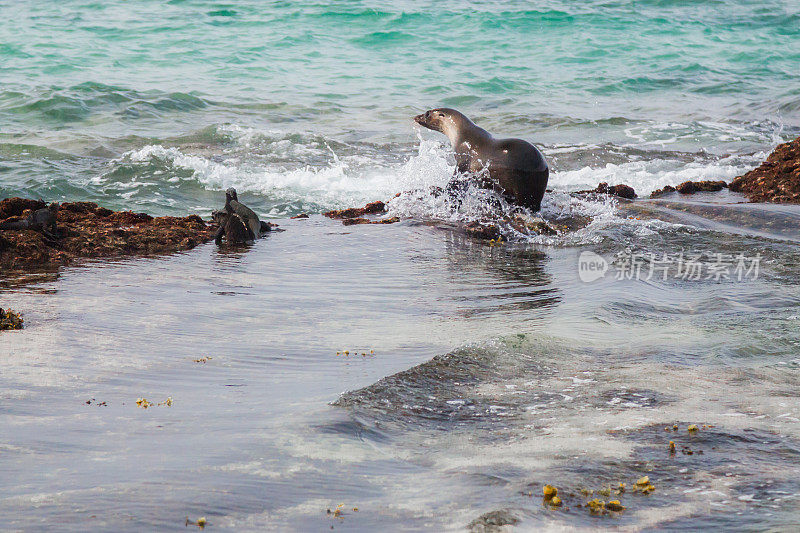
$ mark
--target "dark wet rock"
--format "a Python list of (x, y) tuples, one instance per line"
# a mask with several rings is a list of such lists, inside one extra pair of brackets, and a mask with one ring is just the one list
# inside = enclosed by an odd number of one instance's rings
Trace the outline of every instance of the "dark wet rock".
[(718, 180), (714, 181), (687, 181), (682, 183), (677, 187), (677, 191), (683, 194), (692, 194), (696, 192), (716, 192), (728, 187), (728, 186), (723, 180)]
[[(115, 212), (90, 202), (62, 203), (57, 216), (57, 229), (54, 237), (35, 230), (3, 230), (0, 242), (0, 265), (5, 268), (38, 267), (48, 268), (69, 263), (78, 258), (116, 257), (137, 254), (160, 254), (190, 249), (213, 238), (215, 228), (196, 215), (185, 217), (153, 217), (144, 213)], [(14, 198), (0, 201), (0, 212), (5, 218), (24, 216), (29, 210), (42, 208), (44, 202)]]
[[(530, 361), (515, 353), (512, 360), (507, 360), (510, 366), (501, 378), (497, 373), (497, 353), (487, 350), (470, 348), (435, 356), (431, 360), (396, 374), (388, 376), (369, 386), (342, 394), (332, 405), (350, 410), (363, 420), (374, 420), (374, 426), (387, 434), (423, 427), (438, 431), (449, 431), (458, 426), (489, 431), (483, 436), (490, 441), (499, 437), (495, 430), (505, 427), (522, 414), (529, 403), (511, 404), (509, 399), (476, 395), (472, 388), (478, 383), (491, 381), (495, 382), (505, 380), (506, 375), (516, 375), (527, 370), (541, 374), (546, 371), (538, 362)], [(497, 417), (497, 412), (504, 412), (502, 417)]]
[(794, 203), (800, 203), (800, 137), (790, 142), (779, 145), (759, 167), (733, 180), (730, 185), (730, 190), (744, 193), (751, 202)]
[(334, 210), (323, 213), (323, 215), (329, 218), (340, 219), (352, 219), (362, 217), (369, 214), (380, 214), (385, 212), (385, 202), (377, 201), (366, 204), (363, 208), (351, 208), (340, 210)]
[(346, 218), (342, 220), (343, 225), (347, 226), (351, 225), (366, 224), (390, 224), (395, 223), (400, 221), (399, 217), (392, 217), (384, 219), (380, 219), (372, 220), (360, 217), (361, 218)]
[(23, 329), (23, 320), (20, 314), (10, 309), (6, 309), (0, 308), (0, 331), (5, 330), (18, 330)]
[(680, 184), (676, 187), (668, 185), (661, 189), (654, 191), (650, 194), (650, 198), (657, 198), (666, 194), (674, 192), (678, 192), (682, 194), (693, 194), (697, 192), (716, 192), (728, 187), (728, 185), (723, 180), (718, 180), (714, 181), (687, 181)]
[(637, 196), (634, 189), (628, 185), (622, 184), (611, 186), (609, 186), (605, 183), (600, 183), (595, 192), (602, 193), (606, 193), (610, 195), (628, 199), (633, 199)]
[(496, 224), (485, 224), (478, 222), (469, 222), (464, 228), (467, 234), (480, 239), (493, 240), (502, 238), (500, 230)]
[(637, 197), (634, 189), (627, 185), (621, 184), (610, 186), (605, 182), (601, 182), (595, 189), (589, 190), (578, 191), (578, 194), (587, 194), (591, 193), (602, 194), (606, 194), (627, 199), (633, 199)]
[(305, 213), (301, 213), (301, 214), (291, 217), (291, 219), (308, 219), (309, 217), (309, 215)]
[[(502, 222), (503, 226), (525, 235), (554, 235), (559, 232), (554, 226), (543, 220), (534, 220), (519, 216), (512, 217), (503, 217)], [(478, 239), (502, 241), (506, 239), (501, 230), (500, 226), (491, 222), (481, 221), (468, 222), (464, 227), (464, 231), (469, 235)]]
[(656, 198), (664, 195), (670, 193), (676, 192), (676, 188), (670, 185), (667, 185), (661, 189), (656, 190), (654, 191), (650, 194), (650, 198)]
[(535, 234), (554, 235), (559, 232), (551, 225), (543, 220), (531, 220), (517, 216), (509, 219), (508, 221), (511, 227), (517, 231), (528, 235)]
[(473, 532), (487, 532), (502, 531), (502, 526), (512, 526), (518, 524), (521, 520), (508, 509), (501, 509), (485, 513), (473, 521), (468, 525), (468, 529)]

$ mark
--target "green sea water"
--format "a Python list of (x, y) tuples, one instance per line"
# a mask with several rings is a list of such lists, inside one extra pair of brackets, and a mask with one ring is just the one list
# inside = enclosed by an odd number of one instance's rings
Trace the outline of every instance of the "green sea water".
[[(435, 105), (457, 108), (491, 131), (536, 142), (551, 160), (553, 186), (568, 190), (605, 181), (627, 182), (643, 192), (686, 179), (729, 179), (754, 165), (766, 150), (800, 132), (800, 4), (787, 0), (754, 3), (735, 0), (680, 1), (412, 2), (214, 2), (186, 1), (0, 2), (0, 163), (0, 194), (95, 200), (116, 206), (171, 212), (211, 208), (220, 188), (232, 184), (250, 193), (263, 214), (294, 214), (299, 210), (318, 210), (397, 192), (408, 184), (401, 167), (418, 154), (419, 139), (409, 117)], [(143, 159), (137, 150), (154, 146)]]

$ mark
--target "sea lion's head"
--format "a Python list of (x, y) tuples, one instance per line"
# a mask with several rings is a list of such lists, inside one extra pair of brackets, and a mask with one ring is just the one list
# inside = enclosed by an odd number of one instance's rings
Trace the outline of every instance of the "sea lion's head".
[(443, 133), (449, 138), (452, 144), (459, 136), (459, 132), (466, 123), (472, 124), (463, 114), (454, 109), (448, 108), (435, 108), (414, 117), (415, 122), (426, 128)]
[(231, 199), (238, 202), (238, 197), (236, 189), (232, 187), (226, 190), (226, 197), (230, 196), (230, 200)]
[[(226, 192), (226, 199), (224, 207), (225, 212), (229, 214), (233, 212), (233, 209), (231, 205), (231, 202), (235, 200), (235, 190), (229, 188)], [(233, 191), (233, 194), (230, 192)]]

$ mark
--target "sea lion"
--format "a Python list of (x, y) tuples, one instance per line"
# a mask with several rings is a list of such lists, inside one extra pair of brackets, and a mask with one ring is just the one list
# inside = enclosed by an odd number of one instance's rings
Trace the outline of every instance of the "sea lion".
[(253, 233), (238, 214), (224, 211), (213, 211), (212, 218), (219, 226), (214, 240), (217, 245), (221, 245), (223, 234), (228, 244), (251, 244), (255, 238)]
[(512, 202), (528, 207), (534, 211), (539, 210), (549, 177), (549, 170), (546, 160), (539, 150), (528, 142), (521, 139), (495, 139), (485, 130), (477, 126), (464, 115), (456, 110), (448, 108), (436, 108), (414, 117), (415, 121), (423, 127), (446, 134), (455, 152), (458, 173), (475, 173), (488, 172), (489, 183), (481, 183), (484, 187), (497, 189)]
[(30, 214), (22, 220), (15, 221), (11, 221), (0, 223), (0, 230), (23, 230), (28, 229), (42, 232), (46, 236), (53, 238), (57, 235), (57, 231), (56, 220), (58, 211), (60, 207), (58, 203), (52, 203), (48, 206), (37, 210)]
[(257, 239), (264, 233), (268, 232), (272, 230), (272, 226), (269, 222), (260, 221), (256, 213), (246, 206), (238, 201), (238, 195), (235, 189), (231, 187), (226, 190), (226, 211), (230, 207), (232, 211), (239, 215), (246, 223)]

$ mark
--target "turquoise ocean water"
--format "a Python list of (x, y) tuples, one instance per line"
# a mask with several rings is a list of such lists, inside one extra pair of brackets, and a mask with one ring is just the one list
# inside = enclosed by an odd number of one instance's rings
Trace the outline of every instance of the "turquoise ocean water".
[[(378, 2), (84, 2), (2, 2), (0, 36), (0, 194), (102, 201), (112, 206), (173, 213), (211, 209), (226, 186), (238, 186), (263, 213), (281, 216), (379, 198), (413, 186), (408, 161), (419, 157), (420, 138), (409, 117), (434, 106), (454, 106), (497, 135), (521, 136), (541, 146), (553, 166), (551, 186), (569, 191), (604, 181), (629, 183), (642, 193), (687, 179), (729, 179), (755, 165), (768, 149), (800, 132), (800, 5), (788, 0), (753, 3), (733, 0), (698, 1)], [(441, 144), (444, 138), (426, 131), (421, 138)], [(431, 172), (435, 161), (416, 162)]]

